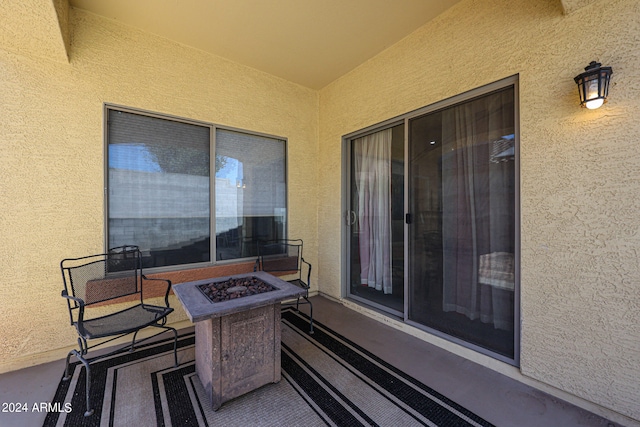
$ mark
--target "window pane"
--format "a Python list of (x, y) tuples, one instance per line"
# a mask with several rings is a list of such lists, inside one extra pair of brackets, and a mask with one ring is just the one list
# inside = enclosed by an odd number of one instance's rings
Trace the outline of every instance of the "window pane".
[(216, 130), (216, 139), (216, 260), (222, 260), (257, 256), (257, 242), (261, 241), (285, 238), (286, 222), (286, 180), (285, 141), (277, 139), (225, 130)]
[(113, 247), (128, 244), (138, 245), (143, 253), (144, 267), (154, 267), (210, 261), (210, 132), (209, 127), (114, 110), (108, 110), (108, 246)]
[(352, 221), (350, 228), (350, 272), (349, 295), (369, 301), (376, 307), (401, 316), (404, 310), (404, 125), (402, 124), (374, 133), (350, 140), (351, 172), (350, 216)]

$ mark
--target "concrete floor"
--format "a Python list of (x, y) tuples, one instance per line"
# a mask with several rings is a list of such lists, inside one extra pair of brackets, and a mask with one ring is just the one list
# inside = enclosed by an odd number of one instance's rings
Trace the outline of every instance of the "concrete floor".
[(316, 297), (313, 301), (314, 317), (327, 326), (375, 354), (384, 360), (485, 419), (498, 427), (614, 427), (620, 425), (528, 386), (410, 335), (362, 315), (326, 298)]
[[(597, 427), (610, 427), (621, 426), (589, 412), (518, 382), (374, 320), (323, 297), (313, 297), (314, 319), (324, 324), (461, 405), (499, 427), (570, 427), (574, 426)], [(34, 411), (32, 407), (51, 401), (64, 369), (64, 360), (58, 361), (0, 375), (0, 400), (3, 406), (0, 410), (0, 427), (41, 426), (47, 413)], [(5, 412), (5, 406), (13, 403), (27, 406), (27, 412)], [(305, 312), (307, 306), (300, 306)]]

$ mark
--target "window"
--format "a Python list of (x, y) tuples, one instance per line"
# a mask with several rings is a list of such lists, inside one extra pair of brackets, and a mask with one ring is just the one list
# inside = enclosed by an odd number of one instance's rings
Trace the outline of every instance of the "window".
[[(257, 240), (285, 238), (286, 231), (286, 142), (282, 139), (217, 128), (213, 125), (106, 107), (107, 169), (107, 247), (131, 244), (139, 246), (142, 252), (145, 268), (207, 263), (255, 256)], [(215, 140), (215, 156), (211, 156), (213, 145)]]

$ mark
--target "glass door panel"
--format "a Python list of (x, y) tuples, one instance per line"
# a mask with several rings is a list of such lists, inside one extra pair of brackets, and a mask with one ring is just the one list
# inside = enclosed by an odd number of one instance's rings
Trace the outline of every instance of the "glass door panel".
[(404, 124), (349, 141), (350, 169), (349, 254), (349, 281), (348, 294), (355, 299), (361, 299), (369, 304), (402, 316), (404, 311)]
[(409, 258), (408, 319), (499, 354), (508, 359), (514, 359), (514, 317), (515, 191), (515, 152), (514, 87), (506, 88), (409, 120), (409, 140), (408, 144), (409, 174), (408, 204), (412, 219), (408, 229)]

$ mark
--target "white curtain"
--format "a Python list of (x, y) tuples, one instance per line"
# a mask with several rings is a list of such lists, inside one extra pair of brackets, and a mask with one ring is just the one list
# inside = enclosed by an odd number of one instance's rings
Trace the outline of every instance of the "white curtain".
[(443, 206), (443, 310), (461, 313), (473, 320), (478, 318), (485, 323), (492, 323), (497, 329), (513, 330), (513, 309), (514, 287), (513, 263), (514, 245), (514, 165), (513, 156), (501, 156), (513, 148), (513, 140), (504, 137), (511, 127), (512, 117), (504, 106), (508, 104), (509, 94), (499, 93), (443, 111), (442, 199)]
[(392, 293), (391, 265), (391, 149), (392, 133), (391, 128), (383, 131), (354, 140), (353, 148), (354, 154), (355, 183), (357, 192), (357, 205), (355, 209), (357, 213), (359, 232), (360, 273), (361, 284), (382, 291), (386, 294)]

